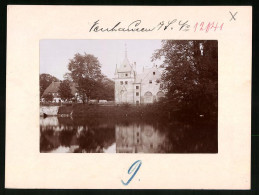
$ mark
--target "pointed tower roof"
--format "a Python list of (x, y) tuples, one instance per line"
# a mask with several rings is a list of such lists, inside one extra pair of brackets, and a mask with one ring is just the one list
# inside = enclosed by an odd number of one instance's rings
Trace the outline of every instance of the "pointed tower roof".
[(127, 56), (127, 49), (125, 44), (125, 56), (123, 61), (121, 65), (120, 64), (120, 68), (116, 71), (121, 72), (131, 72), (132, 68), (132, 66), (131, 66)]
[(118, 70), (117, 65), (116, 63), (115, 75), (118, 74)]

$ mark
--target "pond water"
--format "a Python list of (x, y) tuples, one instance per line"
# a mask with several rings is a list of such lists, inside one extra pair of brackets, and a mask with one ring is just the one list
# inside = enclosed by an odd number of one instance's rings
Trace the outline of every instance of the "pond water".
[(62, 117), (40, 117), (40, 151), (44, 153), (48, 152), (57, 153), (217, 153), (218, 149), (217, 128), (216, 124), (201, 123), (197, 124), (185, 124), (178, 122), (171, 122), (151, 120), (121, 119), (122, 120), (104, 119), (93, 119)]

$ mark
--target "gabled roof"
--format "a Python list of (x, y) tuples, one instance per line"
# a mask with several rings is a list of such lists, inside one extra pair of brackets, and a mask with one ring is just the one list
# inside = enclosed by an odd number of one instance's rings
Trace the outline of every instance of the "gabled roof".
[[(137, 74), (136, 78), (135, 83), (140, 83), (146, 80), (148, 80), (159, 79), (161, 76), (161, 71), (160, 69), (156, 67), (151, 67), (153, 68), (148, 68), (144, 69), (142, 73), (138, 74)], [(153, 75), (153, 71), (154, 72), (158, 73), (155, 75)]]
[[(43, 94), (44, 95), (48, 94), (49, 93), (58, 93), (60, 85), (61, 82), (59, 81), (57, 82), (52, 82), (45, 90)], [(71, 92), (74, 96), (77, 91), (76, 84), (72, 82), (70, 84)]]
[(62, 82), (57, 81), (59, 82), (52, 82), (45, 90), (43, 94), (44, 95), (48, 94), (49, 93), (57, 93), (59, 89), (60, 83)]

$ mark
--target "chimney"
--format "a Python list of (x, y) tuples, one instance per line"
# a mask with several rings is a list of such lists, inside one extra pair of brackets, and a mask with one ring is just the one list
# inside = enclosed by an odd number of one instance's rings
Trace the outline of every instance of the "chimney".
[(133, 67), (134, 71), (136, 71), (136, 62), (134, 62)]

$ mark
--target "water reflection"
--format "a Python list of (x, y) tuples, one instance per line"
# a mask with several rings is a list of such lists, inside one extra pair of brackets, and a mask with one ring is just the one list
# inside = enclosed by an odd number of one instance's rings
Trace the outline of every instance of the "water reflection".
[(79, 118), (75, 119), (69, 118), (48, 117), (46, 118), (40, 118), (40, 152), (73, 153), (217, 153), (217, 129), (216, 125), (207, 124), (191, 125), (183, 124), (175, 122), (167, 123), (163, 121), (142, 121), (127, 119), (123, 120), (101, 119), (91, 119)]
[(165, 148), (166, 142), (166, 137), (165, 133), (161, 133), (161, 132), (156, 130), (153, 125), (145, 124), (132, 124), (127, 126), (123, 125), (116, 125), (115, 129), (116, 133), (116, 152), (119, 153), (157, 153), (166, 152)]

